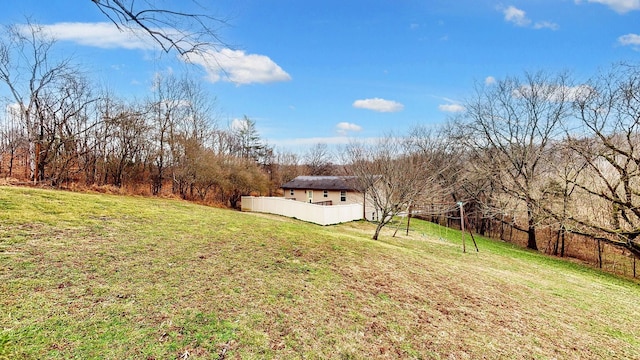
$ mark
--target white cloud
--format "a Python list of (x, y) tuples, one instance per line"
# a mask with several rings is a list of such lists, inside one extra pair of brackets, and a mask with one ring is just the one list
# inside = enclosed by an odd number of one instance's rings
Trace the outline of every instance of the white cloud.
[(496, 79), (493, 76), (489, 76), (485, 78), (485, 85), (492, 85), (496, 83)]
[(438, 107), (440, 111), (454, 113), (463, 112), (465, 109), (462, 105), (458, 104), (443, 104), (438, 106)]
[[(243, 51), (227, 49), (216, 51), (212, 50), (199, 55), (191, 54), (181, 59), (203, 66), (208, 74), (207, 79), (213, 83), (221, 80), (230, 81), (238, 84), (265, 83), (280, 81), (287, 81), (291, 79), (290, 75), (268, 57), (263, 55), (253, 54), (247, 54)], [(105, 22), (92, 23), (67, 22), (48, 25), (41, 25), (42, 29), (56, 39), (63, 41), (70, 41), (81, 45), (109, 49), (150, 50), (158, 48), (158, 44), (145, 33), (139, 30), (133, 31), (120, 31), (113, 23)], [(172, 30), (162, 30), (169, 34)], [(24, 31), (28, 31), (26, 25)]]
[(353, 139), (349, 137), (345, 136), (338, 136), (334, 137), (318, 137), (306, 138), (286, 139), (282, 139), (270, 140), (270, 143), (279, 146), (293, 146), (310, 145), (314, 145), (320, 143), (331, 145), (340, 145), (349, 144)]
[(245, 128), (247, 125), (247, 121), (244, 119), (234, 118), (236, 119), (233, 119), (229, 126), (230, 130), (235, 131), (241, 130)]
[(522, 86), (518, 89), (513, 91), (512, 96), (517, 98), (526, 97), (532, 97), (534, 96), (548, 99), (546, 100), (551, 102), (566, 101), (574, 101), (584, 99), (594, 93), (595, 90), (590, 86), (582, 84), (582, 85), (573, 86), (557, 85), (537, 85), (533, 87), (529, 86)]
[(217, 82), (223, 80), (235, 83), (239, 85), (254, 83), (265, 83), (285, 81), (291, 80), (291, 76), (268, 57), (264, 55), (252, 54), (248, 54), (241, 50), (223, 49), (219, 51), (210, 50), (200, 55), (194, 54), (188, 54), (183, 57), (184, 60), (201, 66), (207, 71), (207, 79), (211, 82)]
[(378, 98), (373, 98), (371, 99), (356, 100), (352, 105), (353, 107), (358, 108), (371, 110), (379, 112), (398, 112), (403, 110), (404, 105), (400, 103), (395, 101)]
[[(605, 5), (609, 7), (615, 11), (621, 14), (636, 10), (640, 10), (640, 0), (585, 0), (589, 3), (597, 3)], [(583, 0), (574, 0), (578, 4), (583, 2)]]
[(163, 105), (167, 108), (179, 108), (190, 107), (192, 103), (188, 100), (183, 99), (180, 99), (176, 100), (165, 100), (160, 103)]
[(362, 127), (356, 124), (345, 122), (339, 122), (336, 127), (341, 130), (352, 131), (361, 131), (362, 129)]
[(539, 21), (541, 22), (536, 22), (533, 27), (535, 29), (547, 29), (554, 30), (554, 31), (559, 29), (559, 25), (555, 23), (547, 21)]
[(510, 6), (503, 10), (504, 15), (507, 22), (511, 22), (520, 27), (525, 27), (531, 24), (531, 20), (526, 16), (526, 12), (513, 6)]
[(21, 108), (19, 103), (11, 103), (6, 105), (5, 110), (7, 116), (11, 117), (14, 119), (16, 119), (20, 117)]
[[(268, 139), (269, 144), (276, 146), (279, 149), (286, 149), (301, 155), (306, 153), (310, 149), (318, 144), (327, 144), (332, 151), (337, 154), (341, 154), (343, 152), (344, 146), (355, 143), (364, 144), (374, 144), (380, 141), (380, 138), (376, 137), (358, 137), (337, 135), (339, 136), (325, 137), (295, 138), (281, 139)], [(338, 155), (336, 161), (341, 161), (340, 155)]]
[(362, 127), (356, 124), (352, 123), (345, 122), (341, 122), (336, 125), (336, 126), (338, 134), (345, 136), (349, 131), (358, 132), (362, 130)]
[[(122, 48), (131, 50), (136, 49), (149, 50), (157, 48), (157, 44), (150, 39), (137, 32), (131, 31), (120, 31), (113, 23), (105, 22), (92, 23), (68, 22), (40, 26), (55, 39), (65, 41), (71, 41), (81, 45), (90, 46), (107, 49)], [(28, 31), (26, 25), (23, 30)]]
[(509, 6), (509, 7), (502, 9), (504, 16), (505, 21), (510, 22), (520, 27), (530, 27), (530, 26), (534, 29), (547, 29), (556, 30), (560, 27), (558, 24), (548, 21), (538, 21), (534, 23), (531, 19), (527, 17), (526, 12), (513, 6)]
[(583, 84), (571, 87), (564, 87), (564, 89), (567, 93), (567, 100), (572, 101), (583, 100), (595, 93), (596, 91), (594, 88), (588, 85)]
[(620, 45), (627, 46), (631, 46), (636, 50), (640, 50), (640, 35), (636, 34), (628, 34), (621, 36), (618, 38), (618, 42)]

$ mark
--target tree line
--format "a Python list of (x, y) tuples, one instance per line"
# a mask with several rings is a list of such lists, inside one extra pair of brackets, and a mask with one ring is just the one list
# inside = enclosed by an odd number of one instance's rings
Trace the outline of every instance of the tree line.
[[(482, 233), (495, 224), (507, 225), (525, 234), (527, 248), (538, 250), (539, 244), (538, 233), (543, 230), (557, 234), (549, 252), (564, 256), (566, 234), (575, 234), (622, 249), (636, 257), (640, 256), (640, 93), (640, 67), (633, 64), (616, 64), (605, 72), (598, 73), (589, 80), (577, 83), (566, 73), (553, 74), (539, 72), (507, 77), (492, 84), (478, 84), (464, 103), (465, 111), (449, 120), (447, 124), (435, 130), (417, 126), (408, 136), (388, 135), (375, 144), (352, 143), (347, 152), (351, 173), (362, 179), (363, 188), (377, 186), (385, 190), (375, 194), (376, 206), (387, 209), (387, 214), (409, 211), (411, 206), (431, 214), (439, 206), (450, 209), (459, 203), (475, 215), (473, 223), (476, 231)], [(374, 179), (371, 174), (381, 175)]]
[(379, 229), (397, 213), (443, 204), (464, 203), (475, 216), (476, 231), (483, 232), (492, 224), (506, 224), (527, 234), (526, 246), (537, 250), (539, 229), (551, 230), (557, 234), (553, 252), (563, 255), (566, 234), (582, 234), (640, 256), (640, 156), (639, 152), (640, 92), (640, 66), (620, 63), (579, 83), (566, 73), (552, 74), (540, 72), (507, 77), (492, 84), (477, 84), (463, 104), (465, 110), (440, 127), (417, 126), (407, 134), (382, 136), (376, 143), (353, 142), (341, 149), (341, 166), (336, 165), (326, 144), (318, 144), (302, 155), (278, 151), (261, 138), (254, 121), (246, 116), (223, 128), (217, 123), (215, 99), (190, 77), (179, 77), (169, 72), (156, 75), (149, 95), (144, 99), (126, 100), (93, 84), (78, 66), (55, 51), (55, 42), (36, 24), (6, 27), (0, 46), (0, 83), (4, 85), (6, 112), (0, 119), (0, 175), (58, 187), (73, 184), (147, 187), (152, 195), (171, 193), (186, 199), (208, 200), (236, 207), (242, 194), (276, 195), (280, 185), (298, 175), (352, 174), (360, 180), (361, 189), (370, 189), (370, 199), (382, 214)]
[(214, 98), (201, 87), (200, 83), (188, 77), (179, 77), (169, 72), (156, 74), (150, 95), (140, 100), (126, 100), (93, 84), (78, 65), (73, 64), (70, 58), (60, 57), (55, 50), (55, 41), (36, 24), (6, 27), (6, 36), (0, 43), (0, 81), (6, 90), (5, 111), (0, 118), (0, 175), (57, 187), (77, 183), (88, 185), (110, 185), (118, 187), (147, 184), (152, 194), (156, 195), (168, 190), (184, 198), (204, 200), (213, 196), (218, 202), (236, 205), (241, 195), (252, 192), (263, 193), (273, 191), (279, 172), (276, 162), (280, 165), (298, 161), (292, 154), (278, 154), (260, 137), (254, 121), (246, 116), (223, 128), (218, 125)]

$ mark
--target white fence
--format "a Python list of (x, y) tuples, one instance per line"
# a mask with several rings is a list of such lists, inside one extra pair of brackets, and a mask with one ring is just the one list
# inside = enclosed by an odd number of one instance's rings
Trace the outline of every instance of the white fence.
[(294, 218), (322, 225), (329, 225), (363, 219), (363, 208), (361, 204), (357, 204), (324, 206), (281, 198), (271, 197), (259, 197), (243, 196), (241, 200), (242, 211), (270, 213)]

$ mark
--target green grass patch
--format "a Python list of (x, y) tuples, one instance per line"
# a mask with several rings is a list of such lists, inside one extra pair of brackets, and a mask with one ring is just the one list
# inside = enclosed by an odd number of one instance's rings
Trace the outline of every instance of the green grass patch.
[(408, 236), (401, 230), (393, 237), (394, 226), (383, 231), (380, 241), (370, 240), (375, 226), (363, 221), (325, 227), (276, 216), (216, 209), (173, 200), (76, 193), (0, 186), (0, 359), (175, 359), (189, 355), (189, 359), (279, 359), (298, 358), (321, 359), (405, 358), (426, 359), (471, 358), (511, 359), (516, 358), (640, 358), (640, 329), (637, 325), (639, 284), (592, 269), (476, 236), (480, 252), (476, 253), (467, 234), (467, 253), (463, 253), (459, 232), (414, 219)]

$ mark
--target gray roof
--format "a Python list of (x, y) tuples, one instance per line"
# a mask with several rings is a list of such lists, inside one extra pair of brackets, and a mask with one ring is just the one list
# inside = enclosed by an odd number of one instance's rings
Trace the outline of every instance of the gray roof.
[(299, 176), (281, 186), (284, 189), (298, 189), (321, 190), (335, 190), (358, 191), (357, 188), (358, 188), (355, 176)]

